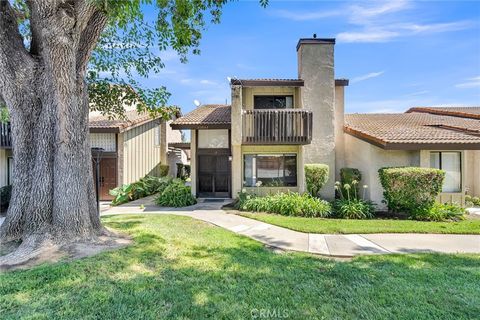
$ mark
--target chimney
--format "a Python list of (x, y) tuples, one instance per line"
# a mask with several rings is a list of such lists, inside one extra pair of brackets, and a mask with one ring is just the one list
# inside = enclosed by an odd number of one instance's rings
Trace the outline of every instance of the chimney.
[(305, 164), (314, 163), (328, 164), (330, 170), (328, 183), (321, 190), (321, 196), (328, 199), (333, 199), (335, 194), (334, 187), (336, 167), (335, 146), (335, 91), (334, 68), (334, 51), (335, 39), (327, 38), (317, 38), (315, 34), (313, 38), (306, 38), (300, 39), (297, 45), (298, 67), (298, 78), (304, 80), (304, 87), (301, 88), (301, 96), (303, 108), (312, 111), (313, 117), (312, 140), (310, 144), (303, 147), (303, 161)]

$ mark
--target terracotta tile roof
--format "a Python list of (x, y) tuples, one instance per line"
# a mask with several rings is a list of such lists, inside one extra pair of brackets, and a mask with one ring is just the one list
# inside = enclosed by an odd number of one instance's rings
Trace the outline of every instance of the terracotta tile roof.
[(216, 104), (211, 104), (207, 105), (203, 105), (181, 117), (171, 123), (171, 127), (174, 129), (217, 128), (229, 128), (231, 123), (231, 109), (230, 105)]
[(415, 112), (428, 113), (442, 115), (446, 115), (460, 117), (478, 119), (480, 119), (480, 106), (468, 107), (454, 107), (430, 106), (428, 107), (415, 107), (411, 108), (406, 112), (409, 113)]
[(104, 131), (108, 130), (120, 132), (124, 131), (132, 127), (140, 125), (147, 122), (155, 120), (147, 113), (140, 113), (135, 110), (125, 112), (126, 119), (111, 119), (106, 116), (102, 115), (89, 115), (89, 126), (91, 131)]
[(402, 114), (345, 114), (345, 132), (386, 149), (425, 149), (439, 147), (446, 147), (462, 149), (480, 149), (480, 121), (475, 119), (462, 118), (450, 116), (436, 115), (428, 113), (411, 112)]

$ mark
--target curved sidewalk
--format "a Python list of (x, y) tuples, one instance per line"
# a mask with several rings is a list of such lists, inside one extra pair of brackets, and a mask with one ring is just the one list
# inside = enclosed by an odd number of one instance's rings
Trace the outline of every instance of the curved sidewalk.
[[(419, 252), (460, 253), (480, 253), (480, 235), (425, 234), (350, 234), (346, 235), (334, 234), (313, 234), (299, 232), (226, 212), (221, 209), (223, 202), (199, 203), (190, 207), (176, 209), (172, 208), (162, 208), (155, 205), (151, 196), (130, 203), (104, 210), (101, 215), (124, 214), (170, 214), (186, 216), (208, 222), (236, 233), (247, 236), (275, 248), (339, 257), (351, 257), (362, 254), (414, 253)], [(143, 205), (143, 210), (139, 207)]]

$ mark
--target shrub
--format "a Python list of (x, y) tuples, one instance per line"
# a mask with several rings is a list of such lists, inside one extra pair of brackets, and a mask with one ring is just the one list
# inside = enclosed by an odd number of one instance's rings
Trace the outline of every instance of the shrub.
[(404, 212), (413, 218), (420, 216), (431, 209), (435, 203), (435, 199), (441, 191), (445, 174), (443, 170), (429, 168), (409, 167), (401, 168), (383, 168), (379, 170), (380, 181), (384, 190), (383, 194), (389, 210), (396, 212)]
[(367, 187), (366, 185), (362, 186), (364, 191), (362, 197), (360, 197), (358, 187), (358, 180), (353, 179), (350, 184), (337, 182), (335, 184), (335, 188), (338, 193), (340, 198), (335, 200), (333, 203), (333, 207), (334, 215), (339, 218), (350, 219), (366, 219), (373, 218), (375, 211), (375, 203), (365, 199), (365, 191)]
[(12, 187), (12, 185), (8, 185), (0, 188), (0, 210), (2, 211), (7, 209), (9, 205), (11, 197)]
[(457, 204), (453, 203), (448, 203), (442, 204), (438, 203), (434, 203), (434, 204), (429, 210), (417, 211), (414, 217), (417, 220), (434, 221), (457, 220), (463, 219), (466, 212), (464, 208), (463, 208)]
[(328, 165), (322, 164), (306, 164), (304, 167), (305, 173), (305, 177), (307, 190), (311, 196), (317, 197), (321, 188), (323, 187), (328, 180), (329, 174), (329, 169)]
[[(352, 188), (356, 188), (356, 194), (359, 195), (359, 191), (358, 187), (362, 177), (360, 172), (358, 169), (354, 168), (341, 168), (340, 171), (340, 182), (342, 186), (346, 184), (350, 185)], [(359, 182), (356, 184), (352, 184), (353, 180)], [(346, 194), (346, 190), (342, 189), (341, 191), (345, 194)]]
[(161, 206), (168, 207), (183, 207), (192, 205), (196, 203), (196, 199), (191, 193), (191, 188), (185, 185), (183, 181), (176, 179), (163, 190), (156, 199), (156, 203)]
[(169, 165), (164, 165), (162, 163), (159, 167), (159, 171), (160, 177), (166, 177), (168, 175), (169, 171)]
[(171, 179), (167, 177), (160, 178), (151, 176), (145, 176), (138, 181), (130, 184), (126, 184), (120, 187), (115, 188), (109, 191), (109, 194), (115, 197), (111, 204), (115, 206), (121, 204), (138, 199), (163, 191), (166, 187), (171, 181)]
[(472, 206), (479, 207), (480, 205), (480, 197), (470, 196), (472, 195), (466, 195), (465, 198), (466, 206), (469, 207), (474, 207)]
[(327, 217), (331, 212), (331, 205), (326, 201), (319, 199), (308, 194), (299, 195), (298, 193), (288, 192), (286, 193), (279, 193), (262, 197), (244, 193), (239, 193), (239, 200), (237, 203), (237, 209), (245, 211), (260, 212), (274, 213), (289, 216), (318, 217)]

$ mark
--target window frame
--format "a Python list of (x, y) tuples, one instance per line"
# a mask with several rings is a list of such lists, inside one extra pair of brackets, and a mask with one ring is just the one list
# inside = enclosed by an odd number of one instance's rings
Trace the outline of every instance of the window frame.
[[(295, 109), (295, 95), (293, 94), (254, 94), (253, 97), (253, 107), (252, 105), (253, 110), (282, 110)], [(292, 105), (291, 108), (286, 108), (288, 107), (282, 108), (275, 108), (274, 106), (270, 108), (256, 108), (255, 105), (255, 100), (257, 97), (266, 98), (271, 98), (275, 101), (275, 98), (284, 98), (291, 97), (292, 101)]]
[(437, 169), (443, 170), (442, 167), (442, 161), (443, 163), (442, 157), (442, 153), (456, 153), (459, 155), (460, 171), (459, 169), (460, 177), (460, 187), (459, 191), (449, 192), (444, 192), (443, 189), (443, 184), (442, 187), (442, 192), (440, 193), (463, 193), (464, 187), (463, 168), (464, 170), (463, 159), (463, 152), (461, 151), (449, 150), (445, 150), (441, 151), (430, 151), (429, 154), (429, 167), (433, 168), (432, 167), (431, 160), (431, 155), (437, 153), (439, 156), (439, 168)]
[[(285, 156), (295, 156), (295, 185), (270, 186), (263, 184), (258, 187), (274, 188), (296, 188), (299, 186), (299, 182), (298, 177), (299, 177), (298, 162), (298, 153), (294, 152), (286, 152), (268, 153), (248, 152), (246, 153), (242, 153), (242, 188), (256, 188), (257, 186), (253, 185), (249, 186), (246, 185), (245, 166), (246, 165), (245, 160), (245, 156), (254, 156), (255, 158), (265, 156), (263, 157), (274, 156), (281, 156), (283, 159), (283, 179), (285, 179)], [(258, 177), (258, 167), (257, 165), (255, 174), (257, 181), (262, 179)]]

